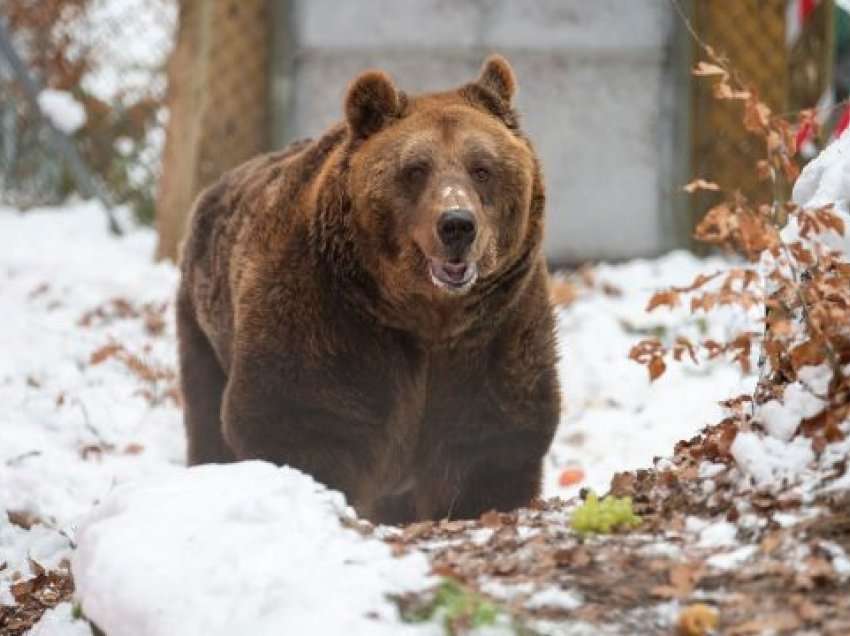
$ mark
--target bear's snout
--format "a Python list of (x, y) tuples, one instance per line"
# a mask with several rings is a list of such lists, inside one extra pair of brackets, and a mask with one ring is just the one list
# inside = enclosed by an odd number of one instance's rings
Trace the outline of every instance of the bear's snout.
[(437, 235), (452, 259), (460, 259), (474, 241), (477, 231), (477, 224), (471, 211), (466, 209), (451, 209), (442, 213), (437, 220)]

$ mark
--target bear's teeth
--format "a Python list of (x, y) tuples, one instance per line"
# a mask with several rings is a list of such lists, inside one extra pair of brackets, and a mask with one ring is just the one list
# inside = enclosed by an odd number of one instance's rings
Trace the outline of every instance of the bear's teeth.
[(430, 273), (432, 281), (435, 285), (443, 289), (454, 292), (462, 292), (468, 290), (477, 278), (477, 267), (474, 263), (470, 264), (464, 263), (441, 263), (431, 262)]

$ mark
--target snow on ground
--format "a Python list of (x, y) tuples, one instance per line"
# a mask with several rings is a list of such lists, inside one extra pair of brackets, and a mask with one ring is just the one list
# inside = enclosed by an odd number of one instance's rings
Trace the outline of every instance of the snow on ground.
[[(393, 562), (378, 539), (363, 539), (336, 519), (343, 507), (338, 496), (322, 491), (296, 472), (259, 465), (183, 470), (184, 443), (179, 409), (174, 398), (176, 358), (171, 299), (177, 276), (172, 265), (151, 263), (155, 235), (140, 229), (119, 240), (106, 234), (101, 211), (90, 203), (22, 214), (0, 209), (0, 305), (3, 309), (0, 352), (0, 509), (37, 520), (31, 528), (0, 518), (0, 604), (12, 603), (9, 587), (17, 571), (30, 577), (29, 557), (50, 568), (71, 557), (74, 538), (83, 546), (74, 559), (83, 611), (107, 625), (135, 625), (139, 634), (192, 633), (179, 622), (196, 616), (185, 609), (194, 606), (222, 612), (211, 625), (246, 627), (252, 614), (269, 618), (263, 629), (292, 631), (306, 615), (280, 611), (285, 607), (317, 607), (319, 581), (327, 587), (326, 604), (313, 615), (325, 625), (342, 615), (393, 626), (381, 595), (426, 580), (421, 560)], [(723, 260), (701, 261), (683, 252), (657, 259), (596, 268), (595, 277), (608, 291), (588, 291), (558, 313), (566, 413), (546, 465), (545, 495), (571, 496), (585, 484), (604, 492), (614, 471), (650, 465), (653, 456), (669, 454), (674, 443), (720, 418), (716, 401), (736, 394), (753, 381), (723, 362), (672, 365), (662, 378), (650, 385), (644, 368), (626, 359), (631, 344), (650, 332), (669, 338), (681, 333), (724, 337), (748, 322), (732, 311), (702, 321), (681, 310), (643, 313), (647, 297), (660, 286), (689, 283), (697, 273), (729, 267)], [(41, 634), (83, 634), (89, 631), (64, 604), (46, 614), (36, 631)], [(566, 489), (557, 484), (563, 468), (583, 468), (585, 480)]]
[[(669, 455), (677, 441), (693, 436), (702, 428), (723, 418), (718, 402), (751, 390), (755, 381), (754, 376), (743, 377), (739, 368), (722, 361), (670, 364), (662, 377), (651, 384), (645, 368), (627, 359), (630, 348), (640, 339), (654, 335), (671, 342), (676, 335), (684, 335), (696, 342), (708, 337), (724, 343), (741, 331), (753, 329), (758, 310), (746, 317), (740, 310), (724, 308), (711, 313), (710, 320), (703, 315), (691, 316), (687, 307), (644, 311), (652, 292), (671, 285), (688, 286), (699, 272), (708, 273), (730, 268), (730, 262), (719, 258), (701, 260), (682, 250), (654, 260), (637, 260), (618, 265), (600, 265), (593, 271), (597, 286), (609, 291), (583, 297), (559, 312), (560, 375), (564, 392), (565, 410), (554, 447), (547, 460), (543, 495), (569, 497), (585, 486), (604, 493), (614, 472), (652, 466), (653, 457)], [(585, 480), (568, 488), (559, 487), (559, 476), (565, 467), (579, 467), (585, 474)]]

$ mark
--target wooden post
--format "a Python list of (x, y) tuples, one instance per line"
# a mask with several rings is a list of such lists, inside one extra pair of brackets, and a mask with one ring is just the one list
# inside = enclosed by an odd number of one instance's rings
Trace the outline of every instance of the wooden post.
[(169, 116), (162, 170), (156, 202), (156, 224), (159, 236), (156, 258), (176, 260), (192, 204), (198, 193), (230, 168), (269, 148), (269, 123), (268, 74), (271, 28), (267, 0), (180, 0), (177, 40), (168, 68), (168, 98)]

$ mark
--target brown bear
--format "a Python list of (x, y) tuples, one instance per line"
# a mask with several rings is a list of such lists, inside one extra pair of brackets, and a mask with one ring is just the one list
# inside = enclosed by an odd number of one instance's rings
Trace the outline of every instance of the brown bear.
[(560, 415), (553, 310), (549, 299), (547, 270), (541, 248), (545, 197), (539, 162), (511, 104), (516, 88), (515, 75), (504, 57), (491, 56), (476, 80), (454, 90), (409, 97), (380, 71), (365, 72), (351, 83), (344, 101), (345, 120), (321, 136), (254, 159), (225, 175), (197, 199), (184, 249), (176, 309), (189, 464), (255, 459), (290, 465), (343, 492), (360, 515), (385, 524), (449, 517), (471, 518), (491, 509), (508, 510), (528, 504), (539, 493), (543, 460)]

